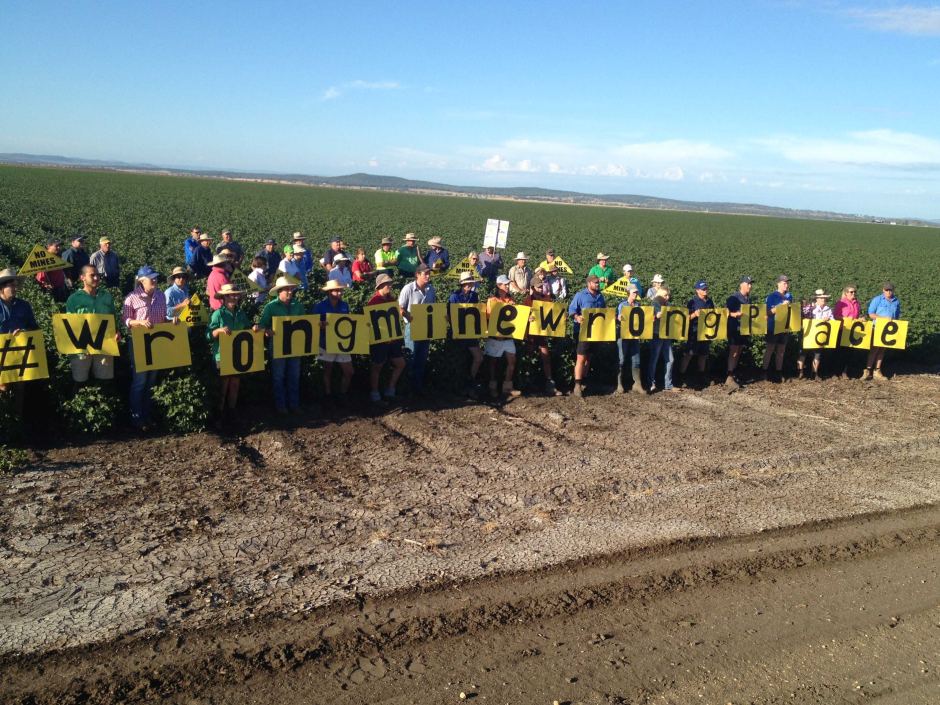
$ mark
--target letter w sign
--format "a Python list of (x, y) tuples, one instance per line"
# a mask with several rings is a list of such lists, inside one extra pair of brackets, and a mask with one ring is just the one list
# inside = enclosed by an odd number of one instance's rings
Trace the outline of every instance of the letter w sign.
[(115, 336), (115, 316), (102, 314), (54, 314), (53, 319), (53, 329), (56, 346), (60, 354), (95, 354), (117, 356), (119, 352)]

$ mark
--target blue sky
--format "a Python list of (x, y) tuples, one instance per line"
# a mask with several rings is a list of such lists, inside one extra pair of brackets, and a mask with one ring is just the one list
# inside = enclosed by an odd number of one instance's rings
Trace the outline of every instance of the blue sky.
[(891, 216), (940, 217), (940, 4), (831, 2), (479, 2), (472, 3), (362, 2), (27, 2), (0, 0), (0, 96), (0, 150), (184, 166), (334, 175), (362, 171), (462, 184), (540, 186), (603, 193), (632, 193), (693, 200), (749, 202)]

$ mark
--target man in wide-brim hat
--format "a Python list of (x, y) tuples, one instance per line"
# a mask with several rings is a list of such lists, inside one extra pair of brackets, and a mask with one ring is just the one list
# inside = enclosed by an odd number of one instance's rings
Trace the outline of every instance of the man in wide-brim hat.
[[(393, 340), (387, 342), (370, 345), (370, 400), (372, 404), (382, 404), (395, 399), (397, 383), (405, 367), (402, 340)], [(392, 292), (393, 279), (389, 274), (382, 272), (377, 275), (375, 282), (375, 293), (366, 304), (367, 307), (397, 302)], [(389, 379), (385, 387), (384, 397), (379, 391), (381, 372), (387, 362), (391, 367)]]
[(510, 292), (516, 294), (523, 295), (527, 293), (531, 284), (533, 273), (532, 269), (527, 265), (528, 257), (525, 253), (521, 251), (517, 253), (515, 260), (516, 264), (510, 268), (507, 274), (510, 281), (509, 288)]
[(609, 255), (599, 251), (596, 258), (597, 263), (589, 270), (588, 275), (597, 276), (599, 281), (599, 289), (602, 290), (614, 281), (614, 269), (608, 266)]
[(397, 265), (400, 273), (405, 276), (414, 276), (420, 264), (424, 264), (424, 260), (417, 245), (417, 239), (414, 233), (409, 233), (404, 236), (403, 240), (404, 244), (399, 248), (396, 254)]
[(190, 304), (189, 282), (191, 274), (188, 270), (177, 265), (171, 272), (168, 278), (171, 284), (165, 291), (167, 311), (167, 319), (171, 321), (176, 322), (182, 310)]
[(300, 381), (301, 357), (278, 357), (273, 354), (274, 346), (283, 343), (278, 339), (274, 339), (273, 320), (276, 317), (305, 315), (304, 307), (301, 303), (293, 300), (297, 285), (296, 281), (285, 275), (278, 278), (270, 290), (273, 298), (264, 307), (258, 321), (258, 328), (264, 330), (266, 336), (272, 339), (270, 362), (273, 392), (276, 411), (280, 414), (285, 414), (289, 411), (298, 411), (300, 406)]
[(450, 266), (449, 252), (443, 246), (442, 237), (436, 236), (428, 240), (429, 251), (425, 259), (427, 265), (431, 268), (432, 272), (440, 273), (446, 271)]
[(209, 298), (209, 303), (210, 309), (214, 311), (219, 308), (222, 304), (221, 300), (215, 297), (215, 293), (225, 284), (230, 282), (230, 276), (234, 266), (233, 260), (222, 252), (214, 256), (208, 263), (211, 269), (206, 286), (206, 293)]
[(380, 248), (375, 251), (374, 256), (374, 262), (377, 272), (388, 272), (392, 270), (397, 262), (397, 252), (392, 250), (393, 240), (389, 237), (383, 237), (380, 243)]
[[(258, 326), (252, 326), (250, 319), (237, 305), (245, 292), (230, 283), (225, 283), (213, 296), (222, 302), (222, 306), (214, 311), (210, 319), (207, 330), (207, 337), (212, 343), (212, 351), (217, 367), (220, 367), (220, 337), (251, 328), (259, 330)], [(215, 420), (216, 427), (221, 428), (226, 420), (226, 415), (233, 413), (237, 405), (240, 382), (240, 374), (220, 375), (220, 399), (217, 418)]]
[(343, 293), (347, 287), (335, 279), (330, 279), (320, 290), (326, 293), (326, 297), (312, 307), (311, 313), (320, 315), (320, 322), (319, 351), (318, 358), (323, 364), (323, 375), (324, 391), (327, 397), (333, 396), (332, 376), (334, 363), (339, 365), (342, 374), (339, 392), (335, 401), (341, 405), (345, 405), (353, 373), (352, 359), (349, 353), (333, 353), (327, 352), (326, 334), (328, 314), (350, 314), (349, 304), (343, 300)]

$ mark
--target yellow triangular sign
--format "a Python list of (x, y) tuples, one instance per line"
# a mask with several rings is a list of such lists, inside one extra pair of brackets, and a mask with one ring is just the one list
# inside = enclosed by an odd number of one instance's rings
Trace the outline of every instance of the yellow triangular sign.
[(556, 256), (552, 261), (552, 265), (557, 266), (559, 272), (569, 275), (573, 275), (573, 271), (567, 263), (560, 257)]
[(257, 285), (254, 281), (250, 280), (246, 274), (240, 270), (236, 269), (232, 273), (230, 277), (230, 283), (232, 284), (242, 291), (261, 291), (261, 287)]
[(203, 305), (201, 297), (196, 292), (190, 295), (190, 304), (179, 311), (179, 321), (191, 327), (199, 325), (202, 326), (209, 324), (209, 313), (207, 306)]
[(55, 255), (49, 252), (41, 245), (36, 245), (28, 255), (23, 265), (18, 271), (18, 275), (23, 276), (37, 273), (70, 268), (72, 265)]
[(626, 298), (629, 294), (629, 287), (631, 283), (630, 278), (626, 276), (623, 276), (612, 284), (604, 288), (602, 292), (604, 295), (615, 296)]
[(470, 263), (469, 254), (455, 266), (450, 269), (447, 273), (447, 276), (451, 278), (455, 278), (459, 279), (460, 275), (464, 272), (471, 272), (475, 274), (475, 267)]

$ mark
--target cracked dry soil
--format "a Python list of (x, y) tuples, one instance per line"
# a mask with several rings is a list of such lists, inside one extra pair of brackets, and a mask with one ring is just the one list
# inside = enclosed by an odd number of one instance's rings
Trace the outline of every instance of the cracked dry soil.
[[(887, 702), (938, 702), (937, 502), (940, 497), (940, 376), (912, 373), (881, 384), (849, 380), (752, 386), (732, 394), (717, 386), (697, 393), (561, 398), (524, 397), (500, 408), (440, 401), (366, 418), (299, 419), (293, 427), (104, 443), (42, 451), (31, 470), (0, 479), (0, 700), (15, 702), (445, 702), (465, 697), (490, 702), (738, 702), (734, 695), (766, 680), (746, 702), (854, 702), (877, 695)], [(875, 662), (873, 643), (901, 655), (891, 677), (872, 685), (848, 665)], [(895, 624), (858, 622), (894, 610)], [(863, 628), (874, 634), (864, 648), (852, 641)], [(831, 650), (819, 636), (832, 631)], [(895, 640), (912, 629), (901, 650)]]

